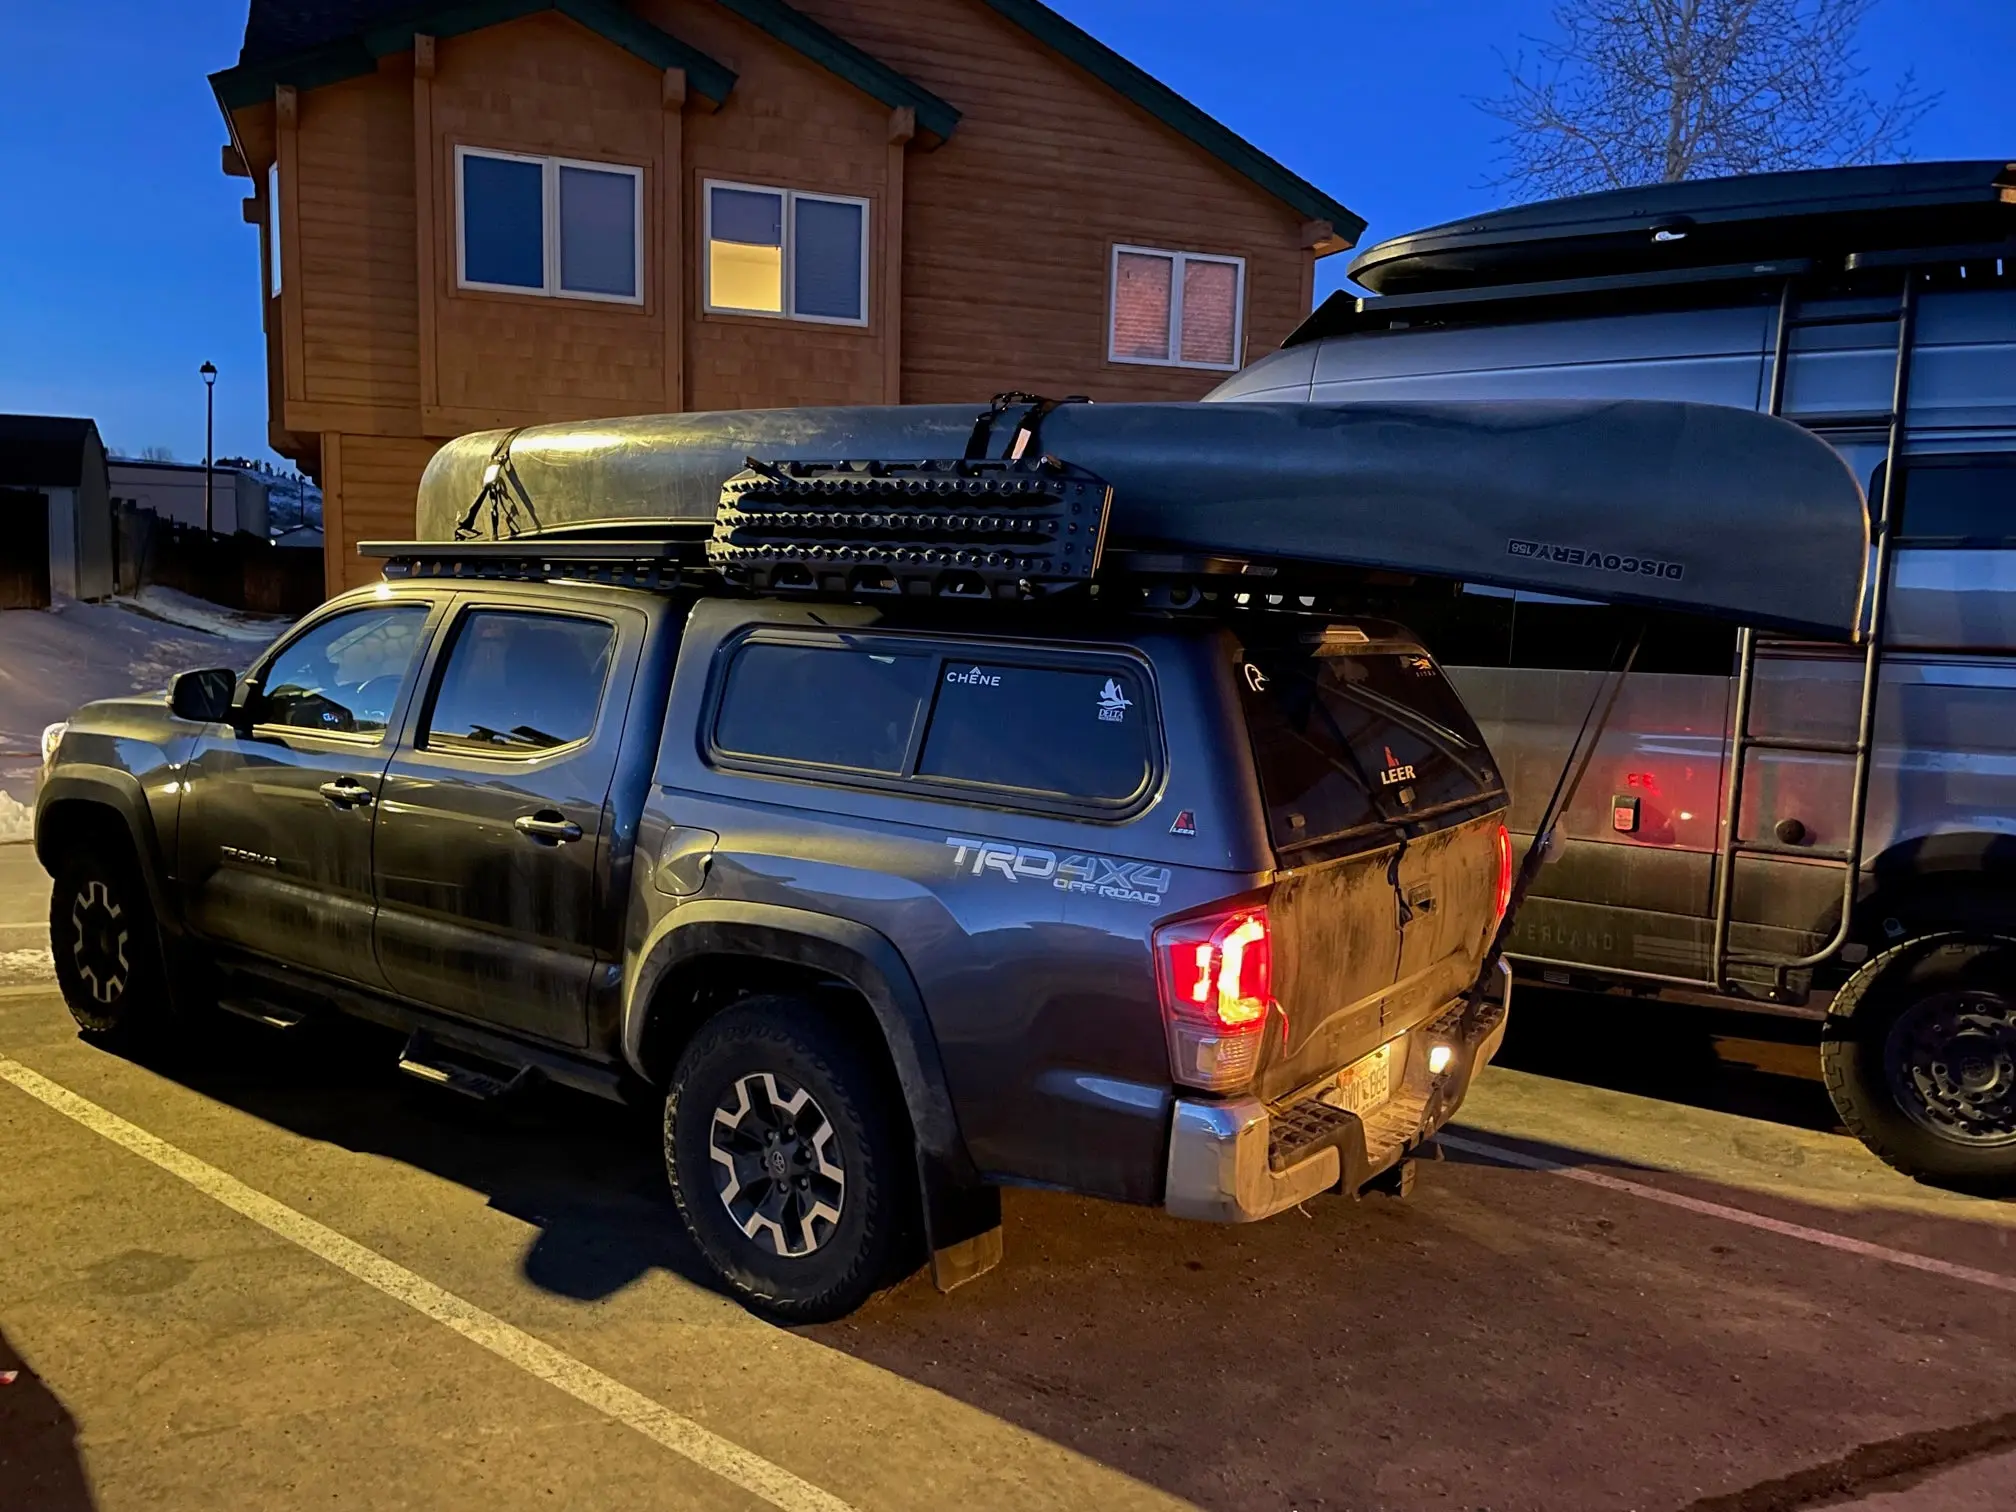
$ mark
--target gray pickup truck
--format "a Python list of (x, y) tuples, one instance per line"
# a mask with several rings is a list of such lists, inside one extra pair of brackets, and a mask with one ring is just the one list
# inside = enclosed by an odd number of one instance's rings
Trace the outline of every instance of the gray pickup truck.
[(1501, 773), (1438, 665), (1398, 626), (1308, 612), (846, 604), (598, 584), (555, 573), (456, 581), (409, 577), (336, 597), (293, 628), (246, 670), (184, 673), (164, 698), (97, 702), (54, 732), (36, 815), (36, 852), (55, 879), (50, 922), (58, 981), (91, 1038), (170, 1032), (218, 1005), (283, 1028), (347, 1013), (406, 1031), (405, 1070), (478, 1097), (543, 1079), (607, 1096), (663, 1098), (665, 1163), (684, 1223), (722, 1280), (754, 1308), (787, 1320), (834, 1318), (927, 1257), (945, 1287), (998, 1260), (1000, 1185), (1056, 1187), (1221, 1222), (1259, 1219), (1324, 1191), (1404, 1190), (1408, 1158), (1454, 1112), (1504, 1034), (1504, 1005), (1473, 994), (1512, 882)]

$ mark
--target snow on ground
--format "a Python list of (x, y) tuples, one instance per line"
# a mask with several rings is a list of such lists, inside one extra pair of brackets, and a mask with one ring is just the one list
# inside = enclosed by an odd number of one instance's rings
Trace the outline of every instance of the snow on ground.
[[(143, 607), (122, 601), (92, 603), (60, 598), (49, 610), (0, 610), (0, 840), (8, 839), (10, 826), (24, 822), (10, 805), (30, 802), (39, 776), (41, 731), (47, 724), (67, 718), (80, 704), (101, 698), (160, 692), (175, 672), (201, 667), (244, 667), (284, 626), (284, 621), (250, 618), (176, 594), (164, 603), (169, 613), (198, 605), (187, 617), (212, 616), (210, 629), (169, 622), (151, 600)], [(169, 591), (149, 588), (149, 596)]]

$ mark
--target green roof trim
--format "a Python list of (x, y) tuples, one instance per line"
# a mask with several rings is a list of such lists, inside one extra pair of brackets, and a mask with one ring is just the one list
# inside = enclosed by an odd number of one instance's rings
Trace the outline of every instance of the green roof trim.
[(718, 105), (725, 102), (737, 76), (723, 64), (639, 18), (612, 0), (480, 0), (419, 10), (398, 21), (369, 28), (360, 35), (274, 60), (225, 69), (209, 76), (214, 93), (227, 111), (271, 100), (276, 85), (307, 89), (374, 72), (379, 59), (412, 49), (414, 35), (453, 36), (549, 10), (561, 13), (656, 68), (683, 68), (691, 89)]
[(781, 0), (720, 0), (727, 9), (891, 108), (909, 107), (914, 110), (918, 128), (942, 140), (949, 139), (961, 116), (955, 107)]
[(1364, 219), (1299, 176), (1155, 78), (1038, 0), (983, 0), (988, 6), (1293, 208), (1315, 220), (1327, 221), (1339, 237), (1354, 244), (1367, 228)]

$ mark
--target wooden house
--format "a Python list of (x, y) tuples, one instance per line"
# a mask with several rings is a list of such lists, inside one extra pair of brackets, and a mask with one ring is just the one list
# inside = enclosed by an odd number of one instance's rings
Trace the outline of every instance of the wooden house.
[(1314, 258), (1352, 246), (1362, 220), (1036, 0), (458, 0), (430, 13), (410, 0), (252, 0), (241, 61), (211, 79), (231, 132), (224, 167), (253, 181), (244, 214), (262, 229), (271, 444), (323, 484), (330, 589), (369, 578), (355, 542), (410, 534), (417, 477), (440, 441), (469, 430), (618, 414), (846, 402), (980, 401), (1006, 388), (1117, 399), (1191, 399), (1282, 338), (1311, 306)]

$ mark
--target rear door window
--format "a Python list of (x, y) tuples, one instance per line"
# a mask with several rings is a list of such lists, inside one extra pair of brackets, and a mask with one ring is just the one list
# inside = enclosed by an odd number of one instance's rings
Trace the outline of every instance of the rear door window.
[(729, 666), (715, 727), (715, 749), (733, 755), (894, 775), (902, 773), (922, 710), (931, 693), (934, 657), (866, 643), (842, 646), (753, 642), (740, 647)]
[(539, 613), (482, 610), (466, 613), (458, 626), (420, 740), (426, 748), (492, 756), (533, 756), (586, 739), (593, 731), (616, 642), (615, 626), (603, 620)]
[(1140, 793), (1150, 777), (1152, 752), (1141, 679), (1133, 669), (1116, 665), (1095, 670), (947, 660), (938, 674), (936, 698), (917, 770), (920, 776), (1099, 802), (1122, 802)]
[(1247, 721), (1272, 836), (1277, 849), (1362, 835), (1380, 841), (1400, 824), (1499, 797), (1503, 785), (1472, 719), (1434, 660), (1418, 649), (1370, 639), (1348, 626), (1248, 642), (1238, 669)]

